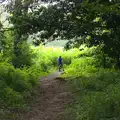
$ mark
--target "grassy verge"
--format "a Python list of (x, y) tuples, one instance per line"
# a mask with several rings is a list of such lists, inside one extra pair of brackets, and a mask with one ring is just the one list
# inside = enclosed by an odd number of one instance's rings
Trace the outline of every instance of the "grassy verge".
[(86, 58), (80, 59), (76, 59), (72, 61), (71, 65), (68, 66), (66, 70), (66, 74), (62, 77), (65, 77), (68, 81), (71, 86), (72, 86), (73, 96), (74, 99), (72, 104), (68, 106), (67, 110), (71, 120), (115, 120), (119, 120), (120, 118), (120, 91), (119, 93), (120, 87), (120, 71), (112, 69), (108, 69), (98, 68), (96, 66), (96, 61), (92, 58), (84, 57)]

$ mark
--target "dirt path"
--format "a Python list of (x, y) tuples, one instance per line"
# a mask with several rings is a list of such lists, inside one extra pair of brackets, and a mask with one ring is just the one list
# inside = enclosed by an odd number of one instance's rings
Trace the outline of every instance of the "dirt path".
[(42, 78), (41, 81), (40, 87), (35, 100), (32, 106), (32, 111), (26, 114), (21, 120), (68, 120), (65, 117), (65, 105), (69, 104), (71, 96), (71, 92), (70, 94), (69, 89), (65, 81), (63, 80), (57, 79), (55, 78), (60, 77), (60, 73), (58, 72), (56, 72), (52, 74), (45, 78)]

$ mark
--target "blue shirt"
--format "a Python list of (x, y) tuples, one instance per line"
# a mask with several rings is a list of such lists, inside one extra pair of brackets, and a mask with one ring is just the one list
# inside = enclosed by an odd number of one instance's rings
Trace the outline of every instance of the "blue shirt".
[(62, 58), (58, 58), (58, 63), (61, 64), (62, 64)]

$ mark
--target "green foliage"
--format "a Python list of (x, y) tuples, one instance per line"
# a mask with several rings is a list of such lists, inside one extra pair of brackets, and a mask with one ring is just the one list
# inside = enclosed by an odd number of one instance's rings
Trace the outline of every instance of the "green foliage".
[(18, 44), (17, 51), (18, 51), (18, 55), (14, 54), (13, 55), (13, 60), (12, 61), (15, 67), (20, 68), (21, 68), (25, 66), (31, 66), (32, 64), (32, 60), (33, 54), (28, 43), (26, 42), (22, 42)]
[[(74, 46), (79, 47), (80, 44), (85, 43), (89, 45), (90, 46), (95, 45), (104, 44), (103, 50), (105, 54), (114, 59), (116, 59), (116, 64), (120, 67), (119, 55), (120, 47), (119, 49), (120, 44), (119, 40), (120, 36), (119, 32), (120, 30), (120, 25), (119, 20), (120, 22), (119, 2), (114, 0), (105, 0), (107, 1), (99, 0), (67, 0), (61, 1), (55, 0), (57, 4), (50, 4), (49, 3), (47, 7), (43, 6), (40, 6), (40, 3), (37, 3), (37, 8), (34, 3), (39, 1), (33, 1), (35, 0), (24, 1), (22, 2), (18, 0), (13, 1), (10, 1), (10, 4), (6, 7), (8, 11), (11, 15), (10, 16), (10, 22), (15, 26), (11, 29), (15, 28), (16, 33), (14, 34), (20, 36), (15, 40), (17, 44), (14, 44), (14, 48), (18, 45), (19, 42), (22, 37), (28, 37), (29, 34), (38, 33), (38, 31), (41, 33), (39, 37), (41, 41), (35, 41), (36, 44), (38, 44), (47, 40), (47, 41), (51, 40), (55, 40), (58, 36), (62, 38), (67, 38), (70, 42), (70, 38), (75, 38), (73, 42)], [(50, 3), (54, 2), (55, 1), (50, 1)], [(16, 51), (15, 48), (14, 51)], [(16, 57), (18, 57), (17, 54)]]
[(95, 65), (94, 61), (95, 62), (93, 58), (89, 57), (87, 58), (82, 58), (74, 59), (70, 65), (69, 65), (67, 70), (66, 71), (67, 74), (71, 76), (76, 76), (74, 77), (81, 75), (83, 75), (87, 73), (90, 74), (88, 73), (96, 71)]
[[(120, 22), (119, 2), (118, 1), (108, 0), (105, 1), (101, 0), (95, 0), (97, 1), (91, 0), (67, 0), (61, 1), (55, 0), (57, 4), (49, 4), (47, 7), (38, 5), (37, 7), (32, 3), (36, 2), (32, 0), (27, 2), (26, 1), (20, 2), (22, 1), (15, 0), (14, 3), (11, 1), (7, 8), (9, 8), (8, 11), (11, 14), (10, 19), (10, 23), (12, 23), (16, 32), (15, 35), (16, 35), (20, 36), (15, 40), (17, 44), (14, 44), (14, 48), (18, 45), (19, 42), (22, 37), (28, 37), (29, 34), (37, 33), (38, 31), (41, 33), (39, 37), (41, 41), (35, 41), (36, 45), (47, 40), (55, 40), (58, 36), (62, 38), (67, 38), (70, 42), (70, 38), (75, 38), (73, 42), (72, 43), (75, 47), (79, 47), (80, 44), (85, 43), (92, 46), (95, 45), (104, 44), (103, 50), (104, 54), (114, 59), (116, 59), (116, 64), (119, 68), (120, 67), (120, 63), (119, 59), (120, 53), (120, 47), (119, 49), (120, 44), (119, 40), (120, 36), (119, 32), (120, 30), (120, 25), (119, 20)], [(103, 60), (102, 62), (103, 66), (105, 66)], [(16, 51), (15, 48), (14, 51)], [(17, 54), (16, 57), (18, 57)], [(52, 0), (51, 3), (53, 2)]]
[[(14, 47), (12, 38), (8, 40), (10, 33), (7, 37), (5, 44), (3, 47), (4, 48), (0, 55), (0, 107), (4, 109), (6, 108), (17, 109), (24, 108), (26, 103), (26, 99), (30, 94), (33, 89), (39, 84), (39, 80), (40, 76), (44, 76), (48, 74), (51, 70), (57, 67), (57, 60), (59, 56), (62, 56), (66, 74), (63, 76), (65, 77), (70, 80), (70, 81), (74, 87), (76, 93), (74, 109), (75, 115), (74, 119), (79, 120), (96, 120), (96, 119), (100, 120), (115, 119), (119, 119), (120, 115), (120, 111), (119, 107), (120, 103), (120, 97), (119, 93), (120, 83), (120, 76), (118, 71), (111, 69), (114, 68), (116, 60), (110, 57), (105, 53), (103, 44), (98, 46), (94, 46), (89, 48), (84, 45), (79, 47), (79, 49), (74, 48), (66, 51), (61, 48), (54, 48), (42, 46), (36, 47), (28, 45), (26, 42), (20, 41), (16, 44), (18, 49), (17, 49), (17, 56), (16, 56)], [(109, 70), (103, 69), (103, 67), (111, 68)], [(14, 63), (15, 69), (11, 63)], [(8, 45), (8, 41), (10, 42)]]
[(14, 35), (12, 34), (15, 34), (11, 31), (6, 31), (8, 32), (4, 32), (4, 35), (2, 43), (2, 51), (1, 49), (3, 60), (5, 61), (11, 63), (12, 59), (13, 49), (13, 43)]
[(9, 107), (20, 108), (23, 106), (24, 102), (23, 96), (18, 92), (17, 92), (11, 88), (10, 87), (6, 87), (5, 89), (4, 87), (4, 99), (3, 97), (5, 104), (6, 105), (8, 105), (5, 107)]
[[(23, 42), (19, 44), (20, 51), (19, 52), (20, 54), (18, 58), (16, 58), (16, 62), (13, 62), (21, 68), (15, 68), (10, 64), (1, 60), (0, 65), (0, 93), (1, 101), (0, 99), (1, 106), (16, 108), (24, 107), (25, 101), (25, 100), (35, 86), (39, 85), (39, 77), (42, 76), (46, 75), (53, 69), (57, 67), (57, 60), (59, 56), (62, 56), (66, 74), (64, 75), (67, 77), (73, 78), (77, 78), (82, 77), (80, 78), (85, 80), (75, 80), (74, 83), (76, 86), (77, 91), (82, 90), (100, 91), (104, 92), (102, 89), (108, 85), (113, 83), (112, 78), (108, 82), (105, 76), (105, 75), (102, 74), (104, 73), (99, 71), (99, 74), (97, 74), (98, 68), (96, 67), (100, 67), (101, 63), (100, 62), (100, 55), (102, 56), (101, 50), (98, 45), (98, 47), (93, 47), (89, 48), (84, 45), (77, 49), (76, 48), (66, 51), (61, 48), (56, 48), (41, 46), (38, 47), (30, 46), (25, 42)], [(103, 79), (102, 76), (104, 76), (105, 78), (104, 83), (103, 80), (96, 82), (96, 79)], [(1, 59), (3, 55), (4, 54), (1, 54)], [(110, 64), (110, 62), (107, 63)], [(9, 99), (9, 101), (6, 100)]]
[(61, 48), (43, 47), (45, 46), (33, 47), (32, 45), (33, 53), (37, 55), (35, 58), (34, 60), (33, 58), (33, 63), (41, 65), (43, 71), (44, 69), (44, 71), (48, 69), (46, 68), (50, 69), (52, 67), (56, 67), (58, 63), (57, 62), (58, 57), (61, 56), (62, 56), (64, 65), (68, 65), (70, 64), (72, 59), (78, 56), (80, 53), (79, 49), (72, 49), (68, 51), (63, 51), (63, 49)]
[(119, 108), (120, 102), (120, 96), (119, 92), (120, 86), (120, 72), (113, 69), (105, 69), (96, 67), (96, 60), (91, 57), (85, 57), (81, 59), (73, 59), (71, 65), (68, 66), (66, 70), (66, 74), (62, 76), (69, 80), (70, 84), (73, 86), (74, 93), (75, 92), (74, 96), (75, 100), (73, 104), (71, 106), (70, 111), (73, 111), (73, 115), (75, 120), (110, 120), (114, 119), (118, 120), (120, 117), (120, 106)]
[[(57, 60), (60, 54), (63, 58), (64, 64), (65, 66), (70, 64), (73, 58), (75, 58), (79, 56), (80, 52), (78, 49), (73, 49), (69, 51), (64, 51), (60, 48), (53, 48), (41, 46), (38, 47), (30, 46), (25, 42), (26, 43), (22, 43), (19, 45), (21, 52), (20, 50), (20, 54), (18, 58), (16, 58), (16, 65), (17, 65), (21, 68), (14, 68), (11, 63), (9, 59), (9, 61), (5, 60), (8, 56), (1, 53), (0, 70), (0, 105), (1, 107), (12, 108), (19, 108), (24, 107), (25, 103), (26, 103), (25, 100), (27, 97), (36, 86), (39, 85), (39, 80), (40, 76), (44, 76), (48, 74), (51, 70), (57, 67)], [(2, 57), (4, 58), (2, 61)]]
[(0, 89), (1, 93), (0, 96), (1, 100), (0, 98), (0, 106), (6, 106), (7, 108), (9, 107), (13, 107), (20, 108), (25, 104), (24, 97), (27, 97), (23, 95), (25, 94), (23, 93), (31, 91), (33, 87), (36, 87), (34, 86), (38, 85), (39, 77), (39, 75), (36, 75), (35, 72), (31, 71), (30, 69), (26, 70), (15, 69), (14, 67), (7, 63), (0, 63), (0, 84), (1, 82)]

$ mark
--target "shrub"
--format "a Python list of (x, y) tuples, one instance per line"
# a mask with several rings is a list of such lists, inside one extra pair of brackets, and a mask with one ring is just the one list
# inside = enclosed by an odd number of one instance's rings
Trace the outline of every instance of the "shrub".
[(0, 98), (1, 98), (0, 100), (1, 106), (12, 107), (19, 107), (23, 105), (25, 99), (24, 98), (24, 93), (29, 92), (33, 89), (32, 88), (38, 85), (39, 77), (40, 77), (39, 75), (40, 71), (39, 73), (35, 73), (36, 71), (29, 68), (30, 69), (25, 69), (25, 68), (21, 70), (22, 69), (16, 69), (11, 65), (7, 63), (0, 63), (0, 84), (1, 82), (0, 87)]
[[(85, 70), (84, 74), (79, 73), (77, 74), (77, 78), (74, 78), (70, 81), (73, 87), (76, 94), (74, 96), (76, 100), (76, 101), (73, 105), (76, 111), (76, 120), (111, 120), (115, 119), (118, 120), (120, 117), (120, 91), (119, 93), (120, 85), (120, 75), (119, 71), (103, 69), (99, 68), (101, 69), (96, 68), (96, 70), (91, 72), (89, 67), (85, 67), (86, 70)], [(73, 70), (70, 72), (72, 73), (73, 71), (75, 74), (76, 70), (78, 73), (78, 67), (74, 67), (74, 72)], [(68, 72), (66, 76), (66, 77), (69, 76), (69, 72)], [(87, 74), (90, 73), (92, 74)], [(77, 66), (79, 66), (78, 64)], [(88, 69), (90, 70), (87, 70)]]
[[(105, 69), (101, 67), (99, 67), (99, 63), (96, 58), (95, 56), (91, 57), (85, 56), (80, 57), (82, 58), (78, 58), (72, 59), (71, 65), (67, 66), (64, 76), (63, 74), (63, 78), (64, 77), (69, 81), (73, 88), (75, 95), (74, 93), (74, 98), (75, 100), (71, 106), (70, 113), (68, 114), (74, 114), (73, 115), (75, 120), (119, 120), (120, 118), (120, 91), (119, 93), (120, 85), (120, 72), (116, 70), (111, 68), (109, 69)], [(71, 111), (75, 111), (72, 113), (71, 112)]]
[(5, 105), (8, 109), (8, 107), (17, 108), (21, 108), (24, 104), (24, 100), (22, 95), (18, 92), (17, 92), (11, 88), (10, 87), (6, 87), (5, 89), (4, 87), (4, 99)]
[(31, 51), (29, 44), (26, 42), (23, 42), (19, 43), (17, 50), (17, 55), (18, 53), (17, 57), (14, 53), (13, 56), (12, 62), (15, 67), (19, 68), (23, 68), (25, 66), (30, 66), (34, 63), (32, 63), (32, 57), (35, 55), (32, 53), (32, 49)]

